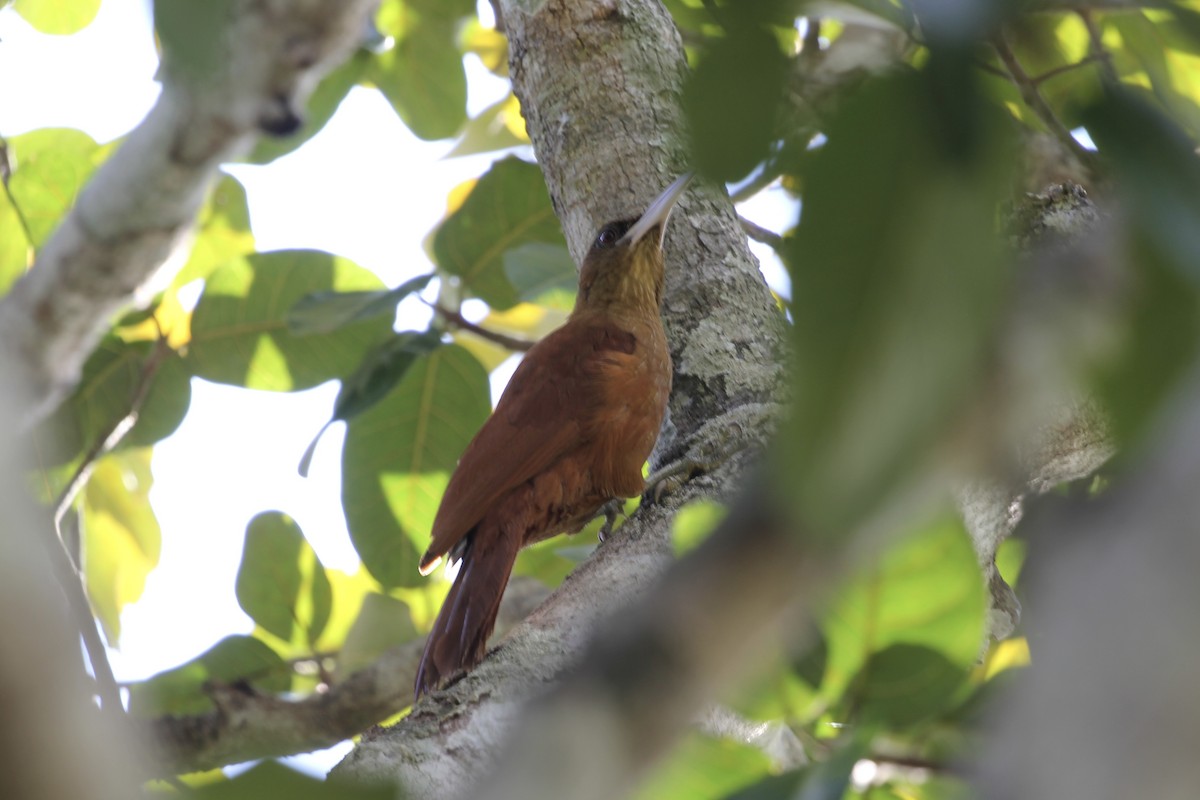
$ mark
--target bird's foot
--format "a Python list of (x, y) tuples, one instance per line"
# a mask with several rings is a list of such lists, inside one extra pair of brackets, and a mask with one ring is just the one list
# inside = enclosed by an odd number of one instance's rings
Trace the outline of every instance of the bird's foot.
[(598, 532), (598, 538), (601, 543), (605, 542), (608, 536), (613, 532), (613, 528), (619, 516), (624, 513), (625, 500), (622, 498), (613, 498), (603, 505), (597, 513), (597, 517), (602, 515), (605, 517), (605, 521)]
[(739, 444), (718, 451), (710, 457), (696, 457), (686, 456), (653, 472), (646, 478), (643, 498), (650, 497), (656, 505), (665, 494), (676, 491), (685, 483), (694, 477), (712, 472), (735, 455), (748, 448), (747, 444)]

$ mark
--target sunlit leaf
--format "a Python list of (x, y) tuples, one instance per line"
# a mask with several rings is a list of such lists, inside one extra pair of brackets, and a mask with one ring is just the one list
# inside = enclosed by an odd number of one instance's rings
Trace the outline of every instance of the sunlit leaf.
[(264, 512), (255, 516), (247, 527), (243, 554), (236, 581), (236, 593), (240, 606), (261, 627), (286, 642), (315, 644), (329, 618), (332, 600), (331, 587), (323, 566), (293, 519), (279, 512)]
[(13, 7), (29, 24), (41, 33), (56, 35), (68, 35), (78, 32), (90, 24), (98, 12), (101, 0), (13, 0)]
[(256, 249), (251, 231), (248, 206), (244, 187), (234, 177), (223, 174), (211, 193), (200, 213), (197, 223), (197, 229), (189, 259), (173, 281), (173, 286), (182, 286), (198, 278), (205, 278), (214, 270), (235, 257), (251, 254)]
[(291, 669), (276, 652), (258, 638), (234, 634), (225, 638), (192, 661), (130, 686), (129, 712), (133, 715), (152, 718), (168, 714), (195, 714), (210, 710), (213, 704), (203, 689), (207, 682), (227, 683), (244, 682), (266, 692), (284, 692), (291, 684)]
[(86, 133), (71, 129), (42, 129), (9, 138), (8, 147), (15, 166), (8, 189), (26, 222), (35, 248), (40, 248), (73, 204), (79, 192), (108, 151), (99, 147)]
[(381, 6), (377, 21), (380, 32), (392, 38), (393, 47), (375, 55), (367, 73), (367, 78), (378, 86), (401, 118), (414, 134), (424, 139), (437, 139), (454, 135), (466, 119), (466, 78), (455, 32), (457, 16), (450, 2), (438, 8), (423, 7), (416, 3), (385, 2)]
[(727, 514), (729, 509), (719, 503), (701, 500), (689, 503), (677, 512), (672, 522), (672, 540), (674, 544), (676, 555), (681, 555), (691, 550), (707, 537)]
[(434, 237), (433, 247), (438, 266), (460, 278), (468, 290), (497, 309), (508, 309), (518, 302), (517, 292), (505, 272), (503, 257), (505, 252), (524, 244), (536, 242), (565, 246), (558, 220), (553, 211), (541, 172), (537, 167), (514, 157), (508, 157), (496, 163), (475, 185), (461, 206), (440, 226)]
[(317, 251), (295, 250), (260, 253), (231, 261), (210, 276), (193, 315), (187, 366), (199, 377), (249, 388), (285, 391), (307, 388), (351, 373), (366, 351), (391, 331), (391, 320), (375, 317), (322, 336), (295, 336), (287, 330), (286, 316), (299, 299), (314, 292), (376, 290), (383, 288), (377, 277), (347, 260)]
[[(983, 640), (987, 593), (970, 539), (958, 523), (943, 522), (909, 536), (883, 554), (877, 565), (839, 590), (822, 624), (829, 645), (828, 659), (822, 693), (832, 700), (845, 691), (856, 692), (852, 679), (863, 670), (872, 655), (895, 645), (919, 645), (934, 651), (951, 666), (964, 672), (977, 660)], [(853, 708), (869, 715), (868, 699), (855, 693), (848, 701)]]
[(83, 493), (81, 515), (83, 539), (83, 566), (89, 600), (102, 624), (110, 646), (117, 646), (120, 633), (120, 614), (123, 608), (141, 597), (148, 574), (158, 563), (161, 544), (161, 531), (149, 502), (149, 493), (153, 480), (150, 468), (150, 448), (112, 453), (96, 463)]
[(520, 113), (519, 104), (514, 96), (509, 96), (489, 106), (467, 122), (455, 147), (447, 154), (447, 158), (495, 151), (528, 144), (529, 140)]
[(343, 453), (342, 501), (352, 539), (366, 567), (385, 586), (411, 585), (421, 579), (417, 572), (418, 550), (427, 546), (430, 527), (444, 488), (461, 452), (485, 420), (490, 408), (487, 375), (470, 353), (454, 345), (439, 348), (413, 364), (389, 395), (349, 422)]

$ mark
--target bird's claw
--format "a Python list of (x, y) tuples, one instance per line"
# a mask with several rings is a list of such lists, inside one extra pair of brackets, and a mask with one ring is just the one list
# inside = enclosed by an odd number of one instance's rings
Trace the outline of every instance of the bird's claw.
[(603, 505), (599, 510), (598, 515), (603, 515), (605, 520), (598, 532), (598, 538), (601, 543), (605, 542), (608, 536), (612, 534), (614, 526), (617, 521), (618, 517), (624, 510), (624, 500), (619, 498), (614, 498)]
[(741, 451), (747, 449), (746, 445), (740, 444), (722, 450), (707, 458), (695, 458), (686, 456), (651, 473), (646, 479), (643, 497), (649, 496), (656, 505), (664, 495), (675, 491), (695, 476), (710, 473)]

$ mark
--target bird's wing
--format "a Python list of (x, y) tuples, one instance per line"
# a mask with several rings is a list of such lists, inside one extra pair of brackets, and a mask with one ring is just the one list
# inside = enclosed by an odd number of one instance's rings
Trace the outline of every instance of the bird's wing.
[(557, 460), (581, 444), (604, 397), (603, 382), (614, 366), (614, 360), (628, 360), (637, 348), (636, 336), (610, 322), (593, 321), (588, 324), (569, 324), (549, 334), (530, 350), (514, 373), (493, 414), (465, 450), (443, 496), (432, 530), (432, 541), (420, 565), (426, 575), (447, 552), (471, 530), (502, 495), (552, 466)]

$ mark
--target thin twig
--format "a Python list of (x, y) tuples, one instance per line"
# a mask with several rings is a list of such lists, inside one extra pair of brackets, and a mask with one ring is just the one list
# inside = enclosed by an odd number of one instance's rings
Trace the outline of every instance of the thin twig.
[(1097, 166), (1095, 154), (1082, 146), (1071, 134), (1041, 94), (1036, 85), (1020, 64), (1003, 34), (999, 33), (992, 39), (992, 43), (1000, 59), (1009, 73), (1010, 78), (1019, 90), (1024, 101), (1042, 121), (1053, 135), (1089, 169), (1095, 171)]
[(782, 173), (781, 165), (774, 162), (768, 162), (758, 174), (749, 182), (731, 195), (732, 202), (736, 204), (744, 201), (752, 197), (775, 181)]
[(483, 338), (515, 352), (526, 352), (532, 348), (535, 342), (525, 339), (513, 337), (490, 330), (471, 322), (463, 317), (460, 312), (435, 304), (428, 304), (445, 320), (453, 326), (469, 331)]
[(742, 228), (750, 239), (769, 245), (778, 252), (781, 248), (783, 243), (783, 237), (780, 235), (744, 217), (739, 216), (739, 221)]
[(1090, 9), (1081, 9), (1077, 12), (1089, 35), (1091, 54), (1101, 60), (1106, 77), (1114, 81), (1119, 79), (1111, 59), (1111, 55), (1103, 44), (1101, 32), (1093, 17)]
[(1051, 69), (1035, 77), (1030, 78), (1032, 82), (1035, 86), (1039, 86), (1044, 82), (1059, 75), (1096, 62), (1107, 62), (1107, 54), (1093, 52), (1078, 61)]
[(9, 202), (15, 213), (20, 226), (30, 247), (34, 245), (34, 241), (28, 221), (20, 205), (13, 195), (9, 186), (10, 170), (11, 166), (8, 160), (8, 147), (6, 141), (0, 140), (2, 146), (3, 168), (2, 174), (3, 178), (0, 183)]
[(53, 523), (57, 545), (48, 543), (47, 548), (58, 580), (77, 619), (77, 623), (97, 682), (97, 689), (103, 708), (123, 711), (119, 687), (116, 681), (87, 596), (84, 577), (80, 565), (72, 555), (63, 532), (63, 521), (79, 492), (86, 484), (96, 463), (120, 441), (136, 422), (138, 412), (146, 400), (153, 378), (166, 355), (171, 351), (164, 336), (160, 335), (153, 350), (143, 365), (138, 383), (130, 400), (128, 412), (116, 421), (101, 435), (87, 452), (53, 507)]

